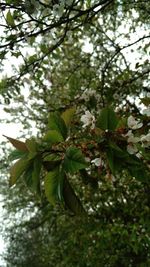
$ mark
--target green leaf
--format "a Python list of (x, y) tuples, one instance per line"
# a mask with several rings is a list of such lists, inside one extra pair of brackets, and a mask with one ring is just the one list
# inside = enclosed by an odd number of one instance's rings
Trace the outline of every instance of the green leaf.
[(114, 131), (116, 129), (118, 122), (118, 120), (115, 113), (111, 107), (107, 107), (102, 109), (99, 117), (97, 122), (97, 126), (103, 130), (109, 130)]
[(126, 162), (128, 165), (129, 167), (131, 165), (133, 169), (136, 165), (136, 167), (141, 168), (141, 164), (142, 164), (141, 160), (134, 155), (129, 155), (129, 153), (127, 159), (126, 157)]
[(27, 156), (27, 152), (25, 152), (18, 150), (12, 150), (14, 151), (10, 152), (9, 157), (8, 157), (10, 161), (13, 161), (17, 159), (21, 158), (25, 156)]
[(67, 128), (64, 121), (60, 116), (59, 113), (50, 113), (50, 115), (48, 121), (48, 126), (50, 130), (56, 130), (59, 134), (63, 136), (64, 139), (66, 139), (67, 135)]
[(18, 179), (24, 172), (28, 167), (30, 163), (29, 162), (27, 159), (22, 158), (20, 159), (16, 162), (15, 163), (11, 168), (10, 171), (10, 186), (14, 185), (17, 181)]
[(30, 64), (34, 63), (37, 59), (37, 54), (34, 54), (32, 55), (28, 58), (29, 65)]
[(67, 109), (67, 110), (63, 112), (61, 116), (65, 123), (67, 127), (69, 126), (72, 120), (75, 113), (75, 108), (69, 108), (71, 109)]
[(32, 180), (33, 185), (32, 186), (35, 191), (39, 196), (40, 194), (40, 179), (41, 169), (42, 165), (41, 160), (39, 157), (36, 157), (34, 160), (33, 165)]
[(81, 203), (81, 202), (75, 193), (66, 176), (64, 177), (63, 186), (63, 197), (65, 204), (74, 214), (79, 215), (84, 214), (86, 213)]
[(146, 169), (146, 165), (145, 168), (143, 165), (139, 166), (134, 166), (136, 165), (132, 166), (132, 165), (128, 167), (128, 170), (130, 174), (138, 180), (142, 182), (148, 182), (149, 184), (150, 180), (150, 172)]
[(49, 130), (46, 134), (43, 139), (43, 141), (48, 142), (51, 144), (54, 144), (55, 143), (64, 141), (64, 139), (61, 133), (56, 130)]
[(145, 97), (140, 99), (143, 104), (148, 107), (150, 104), (150, 97)]
[(122, 129), (126, 128), (127, 124), (127, 118), (126, 117), (122, 117), (118, 122), (117, 127), (117, 129), (122, 128)]
[(58, 200), (62, 200), (62, 192), (63, 176), (64, 175), (60, 174), (59, 168), (58, 168), (53, 171), (48, 172), (46, 176), (45, 177), (44, 181), (45, 193), (47, 198), (50, 203), (54, 205)]
[(116, 144), (112, 142), (109, 142), (109, 146), (106, 152), (108, 164), (110, 169), (113, 175), (114, 173), (114, 176), (116, 172), (119, 172), (126, 168), (126, 164), (128, 164), (127, 162), (129, 159), (129, 154), (125, 151), (124, 151)]
[(29, 152), (37, 152), (38, 146), (34, 138), (30, 138), (32, 139), (27, 139), (25, 145), (26, 143), (26, 147), (27, 147)]
[(27, 14), (32, 15), (36, 10), (36, 1), (35, 0), (29, 1), (31, 0), (25, 0), (24, 6), (25, 8), (25, 12), (26, 10)]
[(109, 146), (113, 151), (116, 158), (128, 158), (129, 156), (128, 152), (125, 150), (125, 151), (120, 148), (117, 144), (111, 141), (109, 142)]
[(88, 9), (89, 8), (91, 7), (91, 0), (87, 0), (86, 4)]
[(80, 149), (79, 149), (75, 147), (71, 147), (67, 149), (64, 159), (63, 166), (65, 171), (68, 172), (73, 173), (79, 171), (77, 170), (83, 169), (87, 167), (87, 163), (86, 163), (83, 155)]
[(109, 143), (109, 147), (110, 147), (118, 152), (122, 152), (122, 149), (115, 143), (110, 141)]
[(21, 151), (28, 152), (28, 149), (25, 143), (16, 139), (14, 139), (10, 137), (4, 135), (4, 137), (6, 137), (15, 148)]
[(47, 154), (49, 155), (44, 156), (43, 161), (43, 165), (47, 171), (51, 171), (55, 169), (56, 169), (56, 167), (60, 166), (62, 160), (60, 156), (56, 154)]
[(42, 43), (40, 46), (40, 48), (42, 52), (42, 53), (46, 54), (49, 50), (49, 48), (47, 44)]
[(35, 140), (34, 138), (30, 138), (32, 139), (27, 139), (25, 145), (26, 143), (26, 147), (28, 148), (29, 153), (28, 158), (31, 159), (35, 158), (37, 154), (38, 146), (38, 145)]
[(32, 179), (33, 167), (33, 161), (27, 168), (23, 174), (23, 179), (25, 183), (28, 188), (28, 189), (33, 190), (33, 183)]
[(48, 153), (45, 153), (43, 159), (43, 161), (47, 161), (51, 162), (52, 161), (61, 161), (61, 156), (55, 153), (50, 153), (52, 154)]
[(8, 26), (14, 27), (15, 25), (14, 19), (10, 11), (8, 11), (6, 15), (6, 21)]

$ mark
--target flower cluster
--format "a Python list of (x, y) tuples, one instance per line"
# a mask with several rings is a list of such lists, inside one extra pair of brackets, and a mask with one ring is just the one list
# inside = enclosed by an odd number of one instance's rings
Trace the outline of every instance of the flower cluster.
[(143, 147), (147, 147), (146, 148), (150, 147), (150, 131), (146, 134), (145, 135), (137, 136), (132, 132), (132, 130), (136, 130), (141, 128), (143, 125), (143, 123), (138, 119), (136, 120), (133, 116), (129, 116), (128, 121), (127, 119), (127, 124), (129, 128), (130, 129), (126, 135), (128, 144), (127, 146), (127, 150), (129, 154), (134, 154), (139, 153), (139, 150), (137, 144), (139, 144)]
[(96, 94), (95, 90), (89, 89), (88, 89), (84, 90), (84, 91), (80, 97), (81, 100), (89, 101), (91, 97), (95, 96), (95, 92)]
[[(131, 115), (131, 116), (128, 117), (127, 122), (128, 133), (121, 132), (121, 135), (126, 138), (127, 144), (126, 149), (129, 154), (134, 155), (140, 159), (144, 159), (143, 152), (145, 151), (147, 154), (146, 150), (150, 147), (150, 129), (148, 133), (147, 131), (143, 125), (142, 121), (139, 119)], [(93, 129), (95, 128), (96, 120), (95, 116), (89, 111), (87, 110), (84, 115), (81, 116), (81, 121), (83, 124), (82, 128), (90, 127), (88, 128)], [(105, 159), (107, 159), (107, 155), (104, 154), (103, 161), (102, 159), (97, 152), (99, 152), (100, 151), (95, 151), (94, 157), (92, 156), (90, 161), (92, 165), (94, 165), (97, 167), (106, 166), (106, 170), (107, 169), (108, 161), (105, 166)], [(84, 95), (82, 96), (86, 97), (86, 92), (88, 91), (84, 91)], [(91, 96), (93, 94), (92, 90), (91, 92)]]
[(138, 152), (138, 150), (136, 146), (136, 142), (137, 144), (140, 140), (138, 137), (134, 136), (134, 135), (130, 129), (126, 135), (125, 135), (127, 138), (128, 145), (127, 146), (127, 150), (129, 154), (134, 154)]

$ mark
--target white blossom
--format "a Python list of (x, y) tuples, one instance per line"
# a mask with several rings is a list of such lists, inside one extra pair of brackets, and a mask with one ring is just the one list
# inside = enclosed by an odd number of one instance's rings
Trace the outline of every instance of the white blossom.
[(129, 128), (135, 130), (141, 128), (143, 125), (144, 124), (140, 122), (138, 118), (137, 121), (132, 115), (128, 117), (127, 124)]
[(137, 147), (135, 145), (129, 144), (127, 146), (127, 150), (129, 154), (136, 154), (138, 151)]
[(142, 135), (141, 138), (142, 145), (145, 147), (149, 147), (150, 145), (150, 132), (146, 135)]
[(90, 162), (92, 163), (96, 166), (98, 167), (103, 165), (103, 160), (100, 158), (96, 158)]
[(94, 129), (95, 127), (95, 117), (88, 111), (86, 111), (84, 115), (81, 116), (81, 121), (83, 124), (83, 128), (88, 127), (86, 126), (91, 126), (91, 129)]
[(132, 130), (130, 130), (123, 136), (127, 137), (125, 136), (129, 137), (133, 135)]
[(142, 157), (142, 155), (139, 151), (137, 154), (136, 152), (136, 158), (137, 156), (140, 160)]
[(138, 137), (133, 136), (135, 135), (130, 135), (127, 140), (129, 144), (130, 143), (138, 143), (140, 140), (140, 138)]
[(150, 117), (150, 105), (149, 107), (143, 110), (143, 115), (145, 115), (149, 117)]
[(132, 132), (132, 130), (130, 130), (127, 132), (128, 133), (123, 136), (127, 137), (127, 142), (130, 143), (136, 143), (140, 142), (140, 138), (139, 137), (135, 137)]

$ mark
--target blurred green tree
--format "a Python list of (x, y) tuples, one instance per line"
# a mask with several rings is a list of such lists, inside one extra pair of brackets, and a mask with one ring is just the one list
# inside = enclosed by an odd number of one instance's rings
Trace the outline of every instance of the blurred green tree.
[[(149, 83), (149, 12), (150, 4), (146, 1), (115, 1), (111, 0), (91, 1), (66, 0), (62, 1), (16, 1), (7, 1), (0, 2), (1, 12), (1, 26), (2, 32), (0, 50), (1, 69), (3, 70), (7, 61), (11, 63), (11, 73), (2, 72), (0, 85), (1, 101), (4, 111), (10, 115), (10, 121), (22, 123), (22, 136), (28, 140), (23, 143), (8, 137), (9, 142), (14, 145), (17, 151), (11, 151), (3, 146), (1, 180), (1, 191), (5, 197), (5, 223), (3, 227), (7, 244), (7, 249), (4, 257), (8, 267), (33, 266), (39, 267), (56, 266), (80, 266), (105, 266), (109, 267), (130, 266), (136, 266), (141, 267), (150, 265), (149, 182), (150, 173), (149, 164), (150, 153), (149, 111), (150, 98), (148, 81)], [(7, 179), (9, 162), (19, 159), (11, 168), (11, 178)], [(32, 130), (35, 126), (37, 130), (37, 137), (32, 137)], [(13, 186), (8, 191), (8, 183)]]

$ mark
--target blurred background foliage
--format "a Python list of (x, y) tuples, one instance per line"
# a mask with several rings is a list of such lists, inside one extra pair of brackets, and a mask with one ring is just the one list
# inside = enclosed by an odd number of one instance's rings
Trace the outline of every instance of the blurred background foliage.
[[(12, 122), (23, 125), (20, 137), (30, 137), (35, 127), (39, 138), (46, 129), (47, 115), (50, 111), (62, 111), (69, 107), (75, 106), (77, 110), (77, 117), (74, 123), (75, 128), (80, 134), (81, 126), (78, 122), (78, 117), (87, 109), (97, 115), (100, 109), (110, 104), (119, 111), (122, 116), (132, 114), (140, 117), (142, 104), (140, 98), (148, 99), (149, 87), (149, 19), (150, 1), (135, 1), (111, 0), (62, 1), (9, 0), (0, 2), (0, 25), (2, 33), (0, 39), (0, 60), (1, 64), (0, 99), (1, 106), (7, 118), (0, 121), (7, 123)], [(25, 267), (29, 266), (44, 267), (52, 266), (65, 267), (122, 266), (129, 267), (136, 266), (141, 267), (150, 266), (150, 206), (149, 186), (136, 180), (125, 173), (113, 182), (102, 178), (97, 188), (92, 186), (83, 184), (80, 176), (69, 177), (86, 209), (94, 211), (85, 218), (71, 216), (67, 211), (62, 211), (59, 206), (54, 208), (44, 198), (42, 202), (26, 189), (25, 185), (21, 182), (14, 188), (8, 189), (9, 153), (11, 149), (7, 144), (2, 143), (1, 150), (1, 191), (4, 201), (4, 222), (1, 228), (7, 245), (4, 257), (7, 267)]]

